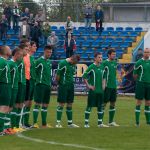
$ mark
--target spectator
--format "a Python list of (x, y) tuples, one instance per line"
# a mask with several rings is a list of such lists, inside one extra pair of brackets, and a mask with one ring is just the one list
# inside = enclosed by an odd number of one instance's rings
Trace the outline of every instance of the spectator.
[(45, 19), (45, 16), (42, 10), (39, 10), (38, 14), (35, 16), (35, 21), (39, 23), (38, 24), (40, 25), (40, 28), (42, 26)]
[(39, 47), (39, 39), (41, 36), (42, 35), (41, 30), (38, 24), (38, 22), (35, 22), (34, 26), (31, 28), (30, 37), (31, 35), (31, 41), (37, 42), (36, 43), (38, 49)]
[(72, 34), (69, 32), (65, 40), (64, 45), (64, 49), (66, 53), (66, 58), (67, 58), (71, 57), (74, 53), (74, 52), (76, 49), (76, 43), (74, 39), (73, 38)]
[(95, 13), (95, 17), (96, 27), (96, 31), (100, 31), (101, 33), (102, 29), (102, 25), (104, 17), (104, 14), (102, 10), (100, 4), (99, 6), (98, 4), (97, 9)]
[(86, 4), (86, 5), (83, 11), (84, 16), (85, 20), (85, 27), (86, 29), (90, 29), (91, 28), (92, 16), (93, 12), (92, 5), (90, 4)]
[(44, 42), (45, 46), (47, 43), (47, 39), (48, 37), (51, 33), (51, 27), (47, 21), (42, 27), (42, 34), (44, 38)]
[(21, 16), (20, 20), (22, 21), (26, 20), (27, 22), (30, 16), (29, 9), (27, 8), (25, 8), (25, 12), (22, 13)]
[(6, 38), (6, 36), (8, 28), (8, 22), (6, 17), (4, 16), (6, 15), (2, 15), (2, 18), (0, 22), (0, 36), (1, 40), (4, 38)]
[(12, 12), (11, 7), (7, 4), (6, 3), (4, 9), (3, 13), (6, 17), (8, 22), (8, 27), (10, 30), (11, 22), (11, 18)]
[(136, 58), (136, 62), (137, 61), (143, 57), (143, 50), (140, 48), (139, 47), (135, 60)]
[(28, 23), (30, 27), (30, 28), (34, 26), (35, 21), (33, 13), (30, 13), (28, 21)]
[(29, 39), (30, 37), (30, 29), (29, 25), (28, 25), (26, 20), (24, 20), (23, 23), (20, 28), (20, 38), (24, 38)]
[(15, 31), (16, 33), (18, 30), (18, 28), (20, 16), (20, 11), (17, 3), (14, 3), (13, 12), (13, 28)]
[(57, 36), (56, 36), (54, 31), (50, 34), (52, 35), (48, 37), (47, 41), (47, 45), (50, 45), (52, 48), (52, 52), (53, 50), (52, 55), (52, 57), (55, 61), (57, 58), (56, 53), (56, 49), (58, 45), (59, 40)]
[(71, 32), (72, 34), (73, 30), (73, 21), (71, 21), (71, 17), (69, 15), (67, 18), (67, 21), (65, 25), (66, 31), (66, 33)]

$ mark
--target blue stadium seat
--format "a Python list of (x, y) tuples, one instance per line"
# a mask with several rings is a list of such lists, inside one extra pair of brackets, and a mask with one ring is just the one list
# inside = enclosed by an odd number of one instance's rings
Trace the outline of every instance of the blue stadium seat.
[(90, 37), (89, 37), (85, 40), (88, 42), (94, 42), (94, 39)]
[(7, 40), (5, 44), (8, 46), (12, 46), (13, 44), (13, 42), (8, 40), (8, 42)]
[(120, 47), (121, 48), (128, 48), (129, 47), (129, 43), (125, 42), (121, 44)]
[(65, 29), (65, 27), (64, 26), (60, 26), (59, 30), (64, 31)]
[(76, 48), (78, 49), (74, 52), (77, 54), (81, 54), (84, 53), (84, 50), (80, 48)]
[(111, 48), (118, 48), (119, 47), (119, 43), (115, 42), (111, 44)]
[(109, 31), (102, 31), (101, 36), (108, 36), (109, 35)]
[(39, 47), (37, 51), (40, 53), (41, 51), (41, 53), (44, 52), (44, 47)]
[(131, 38), (125, 38), (124, 42), (133, 42), (133, 39)]
[(92, 36), (99, 36), (99, 33), (97, 31), (93, 31), (91, 35)]
[(95, 27), (91, 27), (91, 30), (96, 30), (96, 28)]
[(89, 54), (85, 53), (84, 52), (81, 56), (81, 59), (88, 59), (89, 58)]
[(135, 27), (135, 31), (142, 32), (143, 30), (143, 28), (141, 27)]
[(87, 49), (85, 52), (89, 54), (92, 54), (93, 52), (93, 50), (91, 49)]
[(93, 42), (92, 45), (93, 48), (97, 48), (101, 46), (100, 45), (99, 42)]
[(133, 28), (131, 27), (127, 27), (126, 26), (125, 31), (129, 32), (133, 31)]
[(121, 37), (125, 37), (129, 36), (128, 32), (126, 31), (122, 31), (119, 36)]
[(120, 32), (123, 31), (123, 27), (116, 27), (116, 31)]
[(109, 43), (103, 43), (99, 46), (102, 48), (106, 48), (109, 47)]
[(111, 31), (109, 32), (110, 36), (115, 36), (115, 37), (119, 35), (119, 32), (117, 31)]
[(116, 37), (115, 42), (120, 43), (122, 43), (123, 39), (124, 38), (117, 38)]
[(107, 27), (106, 30), (109, 31), (114, 31), (114, 27)]
[(19, 38), (17, 37), (12, 37), (8, 40), (13, 41), (19, 41)]
[(57, 26), (51, 26), (51, 30), (54, 31), (58, 30)]
[(78, 31), (82, 31), (85, 30), (85, 27), (80, 27), (79, 26)]
[(4, 45), (3, 44), (3, 41), (0, 41), (0, 46)]
[(138, 33), (133, 31), (134, 32), (130, 32), (130, 36), (133, 37), (137, 37), (138, 35)]
[(56, 49), (57, 53), (64, 53), (64, 49), (62, 48), (58, 49)]
[(105, 42), (111, 43), (115, 40), (112, 38), (107, 38), (106, 37)]
[(78, 30), (74, 30), (73, 33), (74, 36), (80, 36), (80, 32)]
[(89, 47), (90, 45), (90, 43), (86, 41), (85, 40), (82, 44), (82, 47)]
[(100, 37), (99, 37), (94, 41), (97, 42), (102, 43), (104, 40), (104, 38)]

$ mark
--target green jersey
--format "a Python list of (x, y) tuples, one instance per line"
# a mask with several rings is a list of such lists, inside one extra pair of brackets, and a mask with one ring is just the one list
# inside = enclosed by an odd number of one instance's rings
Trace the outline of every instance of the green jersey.
[(142, 57), (142, 59), (138, 60), (135, 65), (134, 68), (134, 69), (133, 73), (138, 75), (138, 77), (137, 81), (146, 82), (146, 83), (150, 83), (150, 59), (146, 60), (145, 61)]
[(33, 56), (30, 56), (30, 77), (35, 80), (35, 61)]
[(36, 84), (40, 83), (43, 84), (50, 86), (51, 86), (52, 74), (52, 64), (50, 60), (49, 59), (45, 59), (43, 56), (41, 57), (40, 58), (36, 60), (35, 65), (35, 70), (36, 80)]
[(18, 68), (16, 62), (15, 63), (13, 59), (12, 59), (8, 61), (10, 69), (11, 81), (12, 88), (17, 89), (18, 89), (18, 83), (19, 79)]
[(102, 62), (104, 63), (102, 63), (104, 66), (104, 68), (106, 72), (106, 87), (111, 88), (116, 88), (117, 87), (116, 83), (116, 79), (117, 65), (117, 61), (115, 60), (111, 61), (108, 59)]
[(89, 84), (95, 87), (95, 88), (94, 92), (97, 93), (103, 93), (103, 80), (105, 77), (105, 73), (104, 66), (102, 65), (97, 66), (94, 62), (93, 65), (92, 63), (84, 73), (83, 76), (84, 79), (87, 79)]
[(66, 60), (62, 60), (58, 65), (57, 74), (60, 78), (59, 84), (66, 84), (67, 85), (75, 83), (74, 82), (73, 76), (75, 75), (75, 65), (73, 65)]
[(8, 62), (5, 58), (1, 57), (0, 58), (0, 82), (3, 83), (11, 83), (10, 70), (10, 66), (9, 68)]
[(18, 82), (24, 84), (22, 85), (26, 85), (26, 81), (25, 72), (25, 66), (23, 60), (19, 60), (17, 61), (16, 61), (18, 69), (18, 74), (19, 78)]

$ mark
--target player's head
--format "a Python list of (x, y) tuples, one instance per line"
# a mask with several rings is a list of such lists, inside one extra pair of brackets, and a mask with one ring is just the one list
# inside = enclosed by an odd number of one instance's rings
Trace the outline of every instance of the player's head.
[(30, 41), (27, 39), (22, 39), (20, 42), (20, 44), (24, 44), (28, 46), (29, 50), (30, 48)]
[(70, 58), (70, 63), (73, 64), (77, 64), (80, 60), (80, 55), (72, 55)]
[(7, 59), (11, 56), (11, 51), (9, 46), (0, 46), (0, 56), (1, 56)]
[(31, 47), (30, 45), (30, 51), (31, 53), (35, 53), (37, 49), (36, 42), (32, 41), (30, 43)]
[(52, 53), (52, 47), (50, 46), (45, 46), (44, 49), (44, 57), (45, 59), (49, 59), (51, 57)]
[(149, 59), (150, 55), (150, 49), (149, 48), (145, 48), (144, 51), (143, 58), (145, 59)]
[(107, 55), (110, 60), (114, 60), (116, 57), (116, 53), (114, 49), (110, 49), (107, 54)]
[(25, 44), (20, 44), (19, 47), (19, 49), (23, 51), (23, 56), (27, 55), (27, 54), (29, 51), (29, 47)]
[(15, 61), (21, 60), (23, 57), (23, 51), (21, 50), (17, 47), (18, 48), (15, 48), (12, 52), (12, 56)]
[(94, 55), (94, 60), (97, 64), (98, 63), (102, 62), (102, 53), (98, 52), (97, 51)]

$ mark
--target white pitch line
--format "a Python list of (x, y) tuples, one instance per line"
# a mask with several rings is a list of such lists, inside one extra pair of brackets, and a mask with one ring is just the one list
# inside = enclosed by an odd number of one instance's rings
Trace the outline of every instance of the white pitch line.
[(61, 146), (70, 147), (79, 148), (93, 150), (103, 150), (105, 149), (90, 147), (86, 146), (77, 144), (71, 144), (65, 143), (61, 143), (53, 141), (47, 141), (40, 139), (32, 138), (24, 135), (20, 133), (19, 133), (16, 135), (20, 138), (21, 138), (31, 141), (39, 143), (44, 143), (53, 145), (57, 145)]

